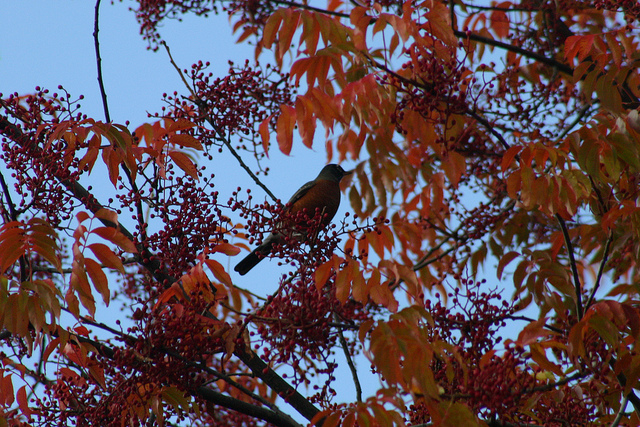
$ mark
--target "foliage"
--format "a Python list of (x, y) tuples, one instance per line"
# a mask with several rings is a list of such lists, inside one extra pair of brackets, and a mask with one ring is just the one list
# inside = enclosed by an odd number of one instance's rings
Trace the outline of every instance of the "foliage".
[[(160, 48), (162, 20), (187, 14), (228, 13), (241, 43), (254, 42), (257, 57), (274, 65), (231, 65), (227, 76), (215, 79), (202, 61), (181, 72), (186, 88), (165, 96), (166, 107), (137, 128), (86, 117), (71, 94), (38, 88), (34, 94), (0, 96), (1, 161), (0, 300), (3, 348), (0, 370), (0, 401), (6, 425), (165, 425), (170, 422), (203, 425), (296, 425), (292, 413), (322, 425), (595, 425), (640, 424), (640, 357), (636, 349), (640, 334), (638, 258), (640, 254), (640, 141), (639, 8), (637, 2), (623, 0), (490, 2), (432, 1), (328, 2), (326, 7), (288, 1), (153, 1), (138, 1), (136, 15), (151, 49)], [(355, 163), (356, 173), (347, 190), (353, 218), (320, 232), (306, 244), (277, 247), (277, 255), (293, 269), (281, 277), (278, 290), (265, 299), (239, 287), (220, 261), (247, 248), (277, 224), (282, 207), (277, 203), (256, 204), (249, 192), (223, 195), (214, 190), (218, 177), (205, 172), (210, 160), (227, 150), (260, 188), (271, 194), (254, 172), (267, 172), (272, 144), (288, 155), (295, 143), (317, 147), (318, 123), (325, 129), (327, 158)], [(335, 352), (343, 350), (359, 394), (353, 402), (335, 401)], [(115, 295), (125, 299), (131, 326), (110, 325), (95, 313)], [(362, 398), (357, 373), (370, 368), (381, 378), (379, 389)], [(113, 199), (83, 184), (88, 176), (104, 171)], [(71, 328), (61, 323), (62, 312), (70, 313), (77, 323)]]

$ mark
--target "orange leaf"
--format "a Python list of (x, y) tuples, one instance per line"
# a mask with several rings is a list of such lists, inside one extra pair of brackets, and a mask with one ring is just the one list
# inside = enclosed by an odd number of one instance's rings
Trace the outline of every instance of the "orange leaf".
[(224, 243), (219, 243), (214, 246), (211, 250), (211, 253), (214, 253), (219, 252), (229, 256), (233, 255), (237, 255), (240, 251), (240, 248), (229, 243), (228, 243), (222, 242)]
[(105, 208), (101, 208), (95, 213), (95, 217), (100, 219), (105, 220), (115, 225), (119, 224), (118, 223), (118, 217), (117, 212), (114, 211), (110, 209)]
[(232, 281), (229, 274), (225, 270), (223, 266), (217, 261), (210, 259), (205, 260), (205, 262), (216, 278), (222, 283), (228, 286), (232, 286)]
[(95, 234), (115, 244), (123, 250), (130, 253), (137, 253), (137, 249), (134, 244), (123, 234), (118, 230), (112, 227), (99, 227), (91, 231)]
[(368, 284), (365, 280), (363, 274), (360, 269), (355, 275), (352, 282), (352, 293), (353, 297), (356, 301), (366, 305), (369, 295), (369, 289)]
[(199, 150), (203, 149), (202, 145), (199, 140), (192, 136), (187, 134), (177, 134), (171, 135), (169, 139), (171, 143), (179, 145), (185, 147), (193, 148)]
[(279, 9), (271, 15), (267, 21), (264, 26), (263, 32), (263, 36), (261, 41), (262, 45), (266, 48), (270, 48), (275, 41), (279, 29), (283, 20), (283, 9)]
[(99, 243), (94, 243), (87, 246), (104, 266), (118, 271), (124, 274), (124, 268), (121, 259), (107, 246), (103, 244)]
[(184, 295), (178, 283), (174, 283), (173, 285), (166, 290), (159, 296), (158, 300), (154, 306), (154, 309), (163, 304), (168, 302), (174, 298), (174, 297), (179, 300), (183, 298)]
[(274, 115), (270, 115), (270, 116), (263, 120), (259, 126), (258, 130), (261, 137), (263, 149), (268, 158), (270, 137), (269, 124), (271, 119)]
[(333, 259), (326, 262), (318, 267), (315, 272), (315, 280), (316, 287), (319, 291), (325, 286), (330, 277), (332, 272), (332, 268), (334, 264)]
[(337, 272), (335, 283), (336, 289), (336, 297), (340, 302), (344, 304), (347, 300), (350, 294), (351, 290), (351, 286), (353, 279), (354, 275), (359, 272), (358, 264), (354, 261), (350, 261), (346, 267)]
[(175, 163), (181, 169), (188, 175), (195, 179), (195, 180), (199, 180), (198, 176), (198, 172), (197, 168), (190, 158), (185, 154), (181, 152), (177, 151), (170, 151), (168, 154), (169, 156)]
[(293, 130), (295, 125), (296, 119), (295, 109), (293, 107), (286, 105), (281, 105), (280, 109), (281, 113), (277, 120), (277, 139), (281, 152), (286, 155), (290, 154), (293, 142)]
[(515, 158), (522, 149), (522, 146), (521, 146), (515, 145), (517, 146), (511, 146), (504, 154), (501, 163), (501, 167), (503, 171), (503, 172), (507, 170), (512, 163), (514, 158)]
[(110, 293), (107, 278), (101, 267), (97, 262), (89, 258), (85, 258), (85, 264), (86, 270), (95, 288), (101, 295), (105, 304), (108, 305), (110, 298)]

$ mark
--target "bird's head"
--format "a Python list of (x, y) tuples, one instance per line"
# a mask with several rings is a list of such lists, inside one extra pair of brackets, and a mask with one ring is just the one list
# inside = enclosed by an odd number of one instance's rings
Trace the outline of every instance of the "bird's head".
[(316, 179), (321, 179), (334, 181), (339, 183), (344, 176), (349, 175), (354, 172), (353, 170), (349, 171), (345, 171), (340, 165), (334, 164), (329, 164), (322, 169), (320, 173)]

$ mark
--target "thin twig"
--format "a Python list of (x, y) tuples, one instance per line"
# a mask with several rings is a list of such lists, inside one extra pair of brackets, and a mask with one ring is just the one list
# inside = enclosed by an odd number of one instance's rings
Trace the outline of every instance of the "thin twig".
[(578, 320), (581, 320), (583, 316), (582, 295), (582, 288), (578, 272), (577, 265), (574, 255), (574, 251), (565, 221), (559, 214), (555, 214), (556, 217), (561, 227), (567, 250), (569, 256), (571, 269), (573, 274), (574, 283), (576, 295), (576, 304), (577, 314)]
[[(265, 192), (274, 202), (279, 199), (266, 187), (246, 164), (240, 155), (233, 147), (231, 142), (218, 128), (213, 121), (211, 117), (207, 116), (206, 120), (211, 125), (213, 129), (218, 135), (218, 137), (229, 150), (236, 159), (240, 165), (259, 187), (261, 187)], [(169, 47), (164, 41), (162, 44), (165, 48), (170, 60), (170, 62), (174, 67), (180, 76), (183, 82), (191, 94), (193, 98), (191, 101), (195, 103), (199, 108), (202, 108), (203, 102), (189, 85), (181, 70), (172, 57)]]
[(99, 30), (99, 8), (101, 0), (97, 0), (95, 7), (94, 30), (93, 35), (97, 66), (97, 76), (100, 89), (105, 117), (106, 123), (111, 121), (108, 107), (106, 91), (105, 91), (102, 72), (100, 50), (98, 34)]
[[(518, 320), (522, 320), (532, 322), (536, 321), (535, 319), (520, 315), (518, 316), (510, 315), (506, 315), (500, 318), (503, 318), (501, 319)], [(567, 333), (563, 330), (559, 328), (549, 325), (545, 323), (545, 324), (542, 326), (550, 331), (560, 334), (564, 334)]]
[(608, 260), (610, 248), (613, 240), (613, 232), (610, 230), (608, 238), (605, 245), (604, 251), (603, 258), (600, 264), (596, 279), (595, 285), (585, 306), (585, 311), (589, 309), (589, 308), (593, 302), (596, 293), (600, 285), (605, 266)]
[[(348, 344), (344, 336), (342, 329), (338, 328), (338, 332), (340, 343), (347, 361), (347, 363), (351, 372), (354, 383), (356, 390), (356, 396), (357, 402), (362, 402), (362, 390), (357, 371), (348, 348)], [(338, 321), (337, 315), (334, 315), (335, 320)]]
[(555, 68), (561, 72), (572, 76), (574, 70), (569, 66), (544, 56), (513, 45), (488, 38), (474, 33), (454, 30), (454, 35), (459, 38), (465, 38), (509, 51), (519, 54), (530, 59), (532, 59)]

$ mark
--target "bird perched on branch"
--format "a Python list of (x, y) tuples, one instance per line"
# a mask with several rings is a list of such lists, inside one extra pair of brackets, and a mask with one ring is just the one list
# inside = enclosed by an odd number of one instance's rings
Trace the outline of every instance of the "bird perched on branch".
[(277, 224), (278, 230), (274, 230), (261, 244), (235, 266), (234, 270), (241, 275), (245, 275), (249, 271), (263, 259), (269, 255), (274, 245), (285, 243), (288, 237), (303, 236), (308, 228), (309, 218), (314, 218), (317, 213), (322, 215), (318, 229), (326, 227), (335, 215), (340, 203), (341, 193), (339, 184), (343, 177), (352, 173), (354, 171), (346, 171), (340, 166), (336, 164), (329, 164), (323, 168), (315, 179), (305, 184), (298, 190), (294, 194), (283, 209), (281, 215), (286, 218), (284, 223)]

